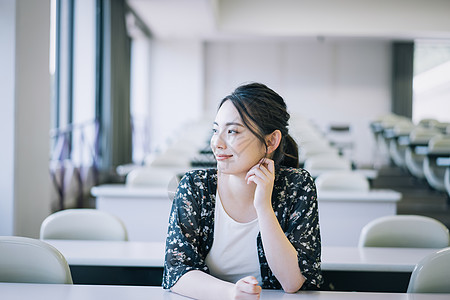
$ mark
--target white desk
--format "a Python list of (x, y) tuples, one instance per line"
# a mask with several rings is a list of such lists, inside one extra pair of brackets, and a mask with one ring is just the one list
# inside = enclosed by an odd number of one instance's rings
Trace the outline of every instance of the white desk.
[(339, 271), (359, 271), (382, 272), (412, 272), (416, 264), (427, 255), (439, 250), (440, 249), (420, 248), (389, 248), (367, 247), (322, 247), (322, 270)]
[[(165, 243), (147, 242), (98, 241), (57, 240), (44, 240), (55, 247), (63, 254), (70, 265), (119, 266), (142, 267), (163, 267), (165, 250)], [(322, 270), (390, 272), (411, 272), (418, 261), (427, 255), (439, 249), (417, 248), (403, 248), (339, 247), (322, 247)]]
[(126, 242), (120, 241), (94, 241), (72, 240), (43, 240), (50, 244), (60, 251), (66, 259), (69, 265), (96, 266), (109, 266), (132, 267), (157, 267), (162, 268), (164, 263), (165, 249), (165, 242), (148, 242), (130, 241)]
[[(164, 243), (140, 242), (90, 241), (47, 240), (45, 241), (57, 248), (66, 258), (71, 268), (74, 283), (91, 284), (148, 285), (157, 286), (161, 285), (164, 257)], [(325, 281), (322, 290), (334, 290), (348, 291), (393, 292), (405, 292), (409, 282), (409, 277), (417, 262), (438, 249), (400, 248), (369, 248), (347, 247), (322, 247), (322, 269)]]
[(390, 215), (395, 215), (397, 211), (397, 203), (402, 197), (401, 193), (392, 190), (372, 189), (368, 192), (330, 191), (318, 191), (317, 193), (319, 208), (319, 219), (321, 231), (322, 246), (357, 246), (361, 230), (367, 223), (379, 217)]
[[(357, 246), (360, 232), (363, 226), (373, 219), (383, 216), (396, 214), (396, 204), (401, 198), (401, 194), (392, 190), (372, 190), (368, 192), (318, 191), (319, 211), (322, 239), (322, 246)], [(164, 242), (166, 238), (168, 219), (172, 203), (168, 194), (174, 191), (169, 191), (165, 188), (131, 188), (119, 183), (115, 185), (105, 185), (94, 187), (91, 192), (96, 198), (96, 205), (97, 209), (109, 212), (117, 216), (123, 220), (128, 230), (130, 241), (141, 241)]]
[[(2, 299), (15, 300), (25, 300), (29, 299), (36, 300), (96, 300), (100, 299), (117, 300), (182, 300), (190, 298), (181, 296), (158, 287), (126, 286), (96, 285), (70, 285), (46, 284), (0, 283), (0, 293)], [(292, 299), (313, 300), (350, 300), (354, 299), (363, 300), (367, 299), (374, 300), (440, 300), (449, 299), (450, 294), (417, 294), (395, 293), (367, 293), (345, 292), (307, 291), (301, 291), (294, 294), (287, 294), (282, 291), (276, 290), (263, 290), (260, 299), (267, 300)]]
[[(378, 170), (372, 169), (354, 169), (353, 172), (361, 174), (369, 180), (373, 180), (377, 178), (378, 176)], [(326, 172), (333, 171), (337, 171), (335, 170), (311, 170), (310, 173), (313, 178), (317, 178), (320, 175)]]
[(124, 223), (128, 230), (129, 240), (136, 241), (145, 241), (164, 242), (166, 237), (167, 231), (168, 219), (172, 203), (169, 196), (170, 191), (166, 188), (132, 188), (122, 184), (110, 184), (93, 187), (91, 191), (92, 195), (96, 197), (96, 208), (113, 214), (120, 218)]

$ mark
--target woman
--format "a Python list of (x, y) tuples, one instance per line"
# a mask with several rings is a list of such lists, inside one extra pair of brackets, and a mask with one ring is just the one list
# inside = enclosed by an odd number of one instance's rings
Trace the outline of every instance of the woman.
[(211, 146), (217, 161), (217, 169), (197, 170), (186, 173), (178, 187), (170, 215), (163, 280), (163, 287), (179, 294), (198, 299), (259, 299), (261, 288), (282, 289), (289, 294), (303, 288), (319, 288), (322, 280), (320, 265), (321, 246), (316, 191), (313, 179), (306, 171), (298, 168), (298, 146), (288, 133), (288, 123), (289, 117), (284, 100), (275, 92), (263, 84), (251, 83), (237, 88), (233, 93), (222, 100), (214, 122)]

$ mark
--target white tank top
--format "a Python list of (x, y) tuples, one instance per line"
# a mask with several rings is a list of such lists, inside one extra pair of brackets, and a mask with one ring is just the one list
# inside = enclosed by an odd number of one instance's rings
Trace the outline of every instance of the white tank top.
[(261, 285), (262, 284), (257, 246), (257, 237), (259, 233), (259, 229), (258, 218), (248, 223), (240, 223), (231, 218), (225, 211), (217, 193), (216, 198), (215, 211), (214, 234), (213, 244), (206, 258), (206, 263), (210, 271), (211, 275), (223, 280), (234, 283), (242, 278), (250, 275), (255, 277)]

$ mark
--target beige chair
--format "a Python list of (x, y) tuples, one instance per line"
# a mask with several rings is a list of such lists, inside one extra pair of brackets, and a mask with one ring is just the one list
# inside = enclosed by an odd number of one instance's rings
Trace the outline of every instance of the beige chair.
[(405, 161), (405, 153), (408, 146), (410, 132), (416, 127), (411, 121), (404, 121), (400, 122), (393, 127), (391, 133), (392, 137), (389, 141), (389, 153), (392, 160), (398, 167), (402, 168), (406, 168)]
[(450, 166), (448, 166), (445, 172), (444, 179), (444, 181), (445, 187), (449, 197), (450, 197)]
[(52, 246), (40, 240), (30, 238), (13, 236), (0, 236), (0, 282), (33, 283), (73, 284), (69, 267), (65, 258), (59, 251)]
[(417, 127), (410, 132), (409, 138), (409, 142), (408, 146), (405, 150), (405, 165), (412, 175), (418, 178), (425, 178), (423, 167), (424, 162), (429, 141), (435, 136), (439, 135), (439, 131), (433, 128), (429, 128)]
[(429, 217), (416, 215), (395, 215), (393, 216), (387, 216), (378, 218), (370, 222), (364, 226), (360, 234), (359, 243), (359, 247), (402, 247), (425, 248), (443, 248), (449, 246), (449, 231), (447, 227), (439, 221)]
[(299, 146), (299, 158), (300, 162), (304, 163), (308, 158), (318, 155), (332, 155), (339, 156), (338, 149), (331, 146), (327, 140), (323, 139), (323, 140), (307, 142), (304, 143)]
[(152, 187), (167, 188), (171, 186), (175, 185), (175, 189), (178, 185), (178, 176), (185, 173), (184, 169), (180, 168), (162, 167), (147, 167), (143, 167), (137, 168), (129, 172), (126, 178), (126, 185), (130, 187)]
[(352, 167), (351, 161), (348, 159), (333, 153), (334, 154), (320, 154), (310, 157), (305, 160), (303, 168), (310, 172), (313, 177), (317, 177), (322, 174), (329, 171), (338, 171), (336, 170), (345, 171), (351, 171)]
[(409, 293), (450, 293), (450, 248), (445, 248), (429, 255), (424, 258), (415, 266), (410, 279), (407, 291)]
[(349, 170), (344, 170), (342, 171), (331, 171), (325, 172), (318, 176), (315, 180), (315, 182), (318, 193), (321, 191), (352, 191), (365, 192), (369, 191), (370, 187), (368, 179), (362, 174)]
[(438, 135), (429, 140), (428, 146), (428, 151), (424, 160), (423, 165), (424, 174), (427, 181), (431, 187), (439, 191), (446, 192), (445, 181), (445, 173), (448, 166), (441, 166), (439, 162), (440, 159), (450, 159), (450, 136)]
[(57, 212), (50, 215), (42, 222), (40, 230), (40, 239), (61, 239), (84, 240), (109, 240), (128, 241), (128, 235), (127, 230), (123, 222), (117, 217), (106, 212), (95, 209), (70, 209)]

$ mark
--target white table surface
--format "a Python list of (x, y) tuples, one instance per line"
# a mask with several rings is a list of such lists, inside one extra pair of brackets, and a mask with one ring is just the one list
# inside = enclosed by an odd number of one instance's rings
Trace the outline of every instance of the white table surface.
[(368, 202), (366, 201), (375, 202), (398, 202), (402, 197), (401, 193), (393, 190), (387, 189), (371, 189), (368, 191), (340, 191), (318, 190), (317, 195), (318, 201), (341, 201), (352, 202), (356, 201), (361, 202)]
[[(175, 300), (190, 299), (165, 290), (160, 287), (136, 286), (89, 285), (70, 285), (48, 284), (0, 283), (0, 294), (3, 300), (25, 300), (29, 299), (38, 300), (97, 300), (101, 299), (116, 300)], [(266, 300), (285, 299), (320, 300), (338, 300), (357, 299), (407, 300), (437, 300), (450, 299), (450, 294), (417, 294), (395, 293), (374, 293), (352, 292), (301, 291), (294, 294), (288, 294), (278, 290), (263, 290), (260, 299)]]
[(169, 192), (167, 187), (131, 187), (124, 184), (106, 184), (104, 185), (96, 186), (91, 189), (91, 194), (96, 197), (101, 197), (120, 198), (124, 197), (135, 198), (153, 198), (168, 197)]
[[(334, 191), (318, 190), (319, 216), (321, 222), (322, 246), (357, 246), (361, 228), (374, 219), (383, 216), (396, 214), (397, 203), (402, 197), (401, 193), (387, 189), (373, 189), (364, 192), (352, 191)], [(96, 198), (96, 205), (97, 209), (108, 212), (120, 218), (126, 225), (130, 241), (142, 241), (163, 242), (167, 233), (168, 219), (175, 191), (169, 191), (167, 187), (130, 187), (124, 184), (110, 184), (93, 187), (91, 192)]]
[(110, 184), (93, 187), (90, 192), (96, 197), (96, 208), (117, 216), (123, 221), (128, 231), (129, 239), (135, 241), (145, 241), (164, 242), (166, 237), (169, 214), (172, 204), (172, 199), (175, 191), (169, 191), (168, 187), (130, 187), (124, 184)]
[[(372, 180), (377, 178), (378, 176), (378, 170), (372, 169), (356, 169), (351, 171), (358, 173), (359, 173), (367, 178), (367, 179)], [(310, 171), (309, 171), (312, 177), (316, 178), (320, 175), (326, 172), (332, 171), (336, 171), (334, 170), (312, 170)]]
[[(190, 299), (171, 292), (166, 291), (159, 287), (139, 286), (86, 285), (39, 284), (17, 283), (0, 283), (0, 293), (2, 299), (15, 300), (23, 300), (27, 299), (40, 300), (97, 300), (101, 299), (116, 300), (121, 300), (125, 299), (130, 300), (175, 300)], [(450, 299), (450, 294), (417, 294), (395, 293), (372, 293), (350, 292), (337, 292), (301, 291), (294, 294), (287, 294), (282, 291), (276, 290), (263, 290), (260, 299), (266, 300), (281, 299), (325, 300), (370, 299), (397, 300), (437, 300)]]
[(165, 244), (162, 242), (110, 241), (93, 241), (71, 240), (43, 240), (52, 245), (62, 253), (70, 265), (116, 266), (158, 267), (162, 267), (164, 262), (165, 248)]
[(397, 214), (397, 202), (401, 199), (402, 194), (396, 191), (388, 189), (372, 189), (368, 191), (344, 191), (334, 190), (334, 191), (318, 189), (317, 194), (322, 242), (322, 246), (344, 246), (357, 247), (362, 228), (367, 224), (373, 220), (382, 217)]
[[(169, 192), (167, 188), (161, 187), (129, 187), (123, 184), (107, 184), (94, 187), (91, 190), (92, 195), (96, 197), (123, 198), (123, 197), (130, 198), (159, 198), (163, 197), (168, 199)], [(328, 191), (326, 190), (318, 191), (318, 201), (324, 201), (344, 200), (353, 201), (381, 201), (396, 202), (400, 200), (403, 195), (399, 192), (388, 189), (373, 189), (364, 192), (358, 191)]]
[(370, 247), (333, 247), (322, 247), (322, 269), (333, 271), (362, 271), (385, 272), (412, 272), (416, 264), (427, 255), (439, 250), (440, 249), (422, 248), (392, 248)]
[[(164, 253), (165, 247), (164, 243), (150, 242), (143, 242), (97, 241), (54, 240), (44, 240), (56, 248), (63, 254), (70, 265), (115, 266), (158, 267), (162, 267), (164, 262)], [(339, 271), (363, 271), (386, 272), (412, 272), (417, 262), (427, 255), (439, 249), (417, 248), (409, 248), (335, 247), (322, 247), (322, 270)]]

